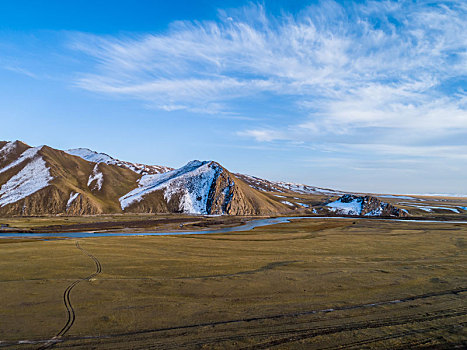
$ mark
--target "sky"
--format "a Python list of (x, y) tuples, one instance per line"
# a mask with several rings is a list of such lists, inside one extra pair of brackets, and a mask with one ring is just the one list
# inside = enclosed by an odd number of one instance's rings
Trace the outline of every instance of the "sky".
[(429, 1), (303, 1), (293, 0), (261, 1), (222, 0), (119, 1), (3, 0), (0, 4), (0, 140), (21, 140), (33, 146), (45, 144), (58, 149), (85, 147), (128, 161), (179, 167), (193, 159), (215, 160), (230, 170), (278, 181), (288, 181), (350, 191), (388, 193), (442, 193), (467, 194), (467, 4), (464, 0)]

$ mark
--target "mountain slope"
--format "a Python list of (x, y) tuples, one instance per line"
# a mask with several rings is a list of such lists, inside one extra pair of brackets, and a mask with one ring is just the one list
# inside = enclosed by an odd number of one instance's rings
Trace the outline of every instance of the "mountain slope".
[[(105, 164), (94, 164), (61, 151), (45, 146), (31, 147), (19, 142), (8, 144), (10, 157), (1, 163), (0, 174), (0, 215), (32, 215), (65, 213), (70, 214), (95, 214), (111, 212), (119, 212), (118, 198), (136, 186), (135, 184), (140, 175), (126, 169)], [(101, 174), (101, 187), (96, 187), (93, 181), (89, 181), (91, 176), (97, 172)], [(3, 144), (2, 150), (4, 151), (7, 144)]]
[[(119, 199), (123, 210), (134, 211), (158, 211), (163, 210), (187, 213), (212, 214), (247, 215), (270, 214), (288, 212), (289, 208), (250, 187), (217, 163), (212, 161), (195, 161), (187, 163), (184, 167), (159, 175), (146, 175), (139, 179), (139, 187)], [(166, 207), (160, 207), (165, 200)]]

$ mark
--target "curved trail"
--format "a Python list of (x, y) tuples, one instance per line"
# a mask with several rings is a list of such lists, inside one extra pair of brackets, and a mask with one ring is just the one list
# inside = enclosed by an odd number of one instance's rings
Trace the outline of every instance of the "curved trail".
[(63, 294), (63, 299), (65, 307), (67, 311), (68, 316), (67, 321), (61, 330), (52, 338), (51, 342), (38, 349), (41, 350), (49, 348), (54, 345), (56, 340), (66, 334), (72, 326), (76, 318), (75, 312), (70, 299), (70, 294), (74, 287), (83, 281), (88, 281), (96, 276), (102, 272), (102, 268), (101, 264), (98, 259), (80, 246), (78, 241), (76, 241), (75, 246), (94, 261), (96, 266), (96, 271), (88, 276), (77, 280), (70, 284), (65, 290)]

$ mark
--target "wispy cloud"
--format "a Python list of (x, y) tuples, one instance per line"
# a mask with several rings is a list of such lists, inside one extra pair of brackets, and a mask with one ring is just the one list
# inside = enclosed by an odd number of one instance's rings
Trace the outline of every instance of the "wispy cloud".
[(30, 78), (37, 79), (38, 77), (36, 74), (24, 68), (17, 66), (10, 65), (6, 65), (2, 67), (4, 69), (13, 72), (30, 77)]
[(325, 0), (298, 13), (273, 17), (262, 5), (254, 5), (226, 12), (220, 11), (218, 21), (173, 23), (166, 33), (135, 36), (107, 37), (76, 33), (70, 45), (93, 59), (94, 64), (77, 78), (76, 85), (90, 91), (137, 99), (165, 111), (181, 110), (207, 114), (238, 113), (250, 117), (258, 115), (258, 108), (238, 110), (238, 101), (252, 105), (260, 103), (264, 106), (263, 119), (275, 106), (275, 100), (284, 99), (283, 118), (279, 124), (275, 121), (252, 123), (238, 131), (238, 135), (262, 142), (289, 140), (308, 142), (313, 138), (326, 136), (328, 142), (339, 142), (342, 136), (370, 134), (368, 143), (376, 143), (371, 134), (378, 134), (378, 142), (391, 145), (417, 142), (420, 147), (434, 138), (467, 133), (467, 35), (467, 5), (464, 1), (447, 0), (435, 2), (370, 1), (344, 5)]

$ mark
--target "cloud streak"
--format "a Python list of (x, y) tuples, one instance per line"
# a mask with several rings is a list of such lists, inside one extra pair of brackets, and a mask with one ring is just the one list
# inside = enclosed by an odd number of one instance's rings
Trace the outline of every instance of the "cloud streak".
[(368, 133), (368, 143), (377, 143), (370, 135), (377, 133), (380, 142), (388, 145), (418, 143), (413, 147), (421, 147), (436, 139), (467, 133), (467, 35), (467, 4), (463, 1), (417, 2), (371, 1), (343, 6), (327, 0), (296, 13), (271, 16), (263, 6), (253, 5), (230, 11), (220, 11), (218, 21), (173, 23), (166, 33), (135, 36), (107, 37), (85, 34), (74, 34), (70, 46), (90, 57), (94, 63), (89, 71), (81, 73), (75, 83), (80, 88), (99, 93), (140, 100), (164, 111), (184, 110), (188, 112), (207, 114), (240, 114), (253, 118), (259, 114), (256, 108), (238, 110), (239, 101), (250, 106), (263, 104), (262, 118), (273, 112), (276, 100), (285, 101), (282, 123), (259, 121), (237, 132), (239, 136), (252, 138), (260, 142), (287, 140), (308, 142), (317, 137), (326, 137), (328, 142), (341, 142), (342, 135), (353, 136)]

